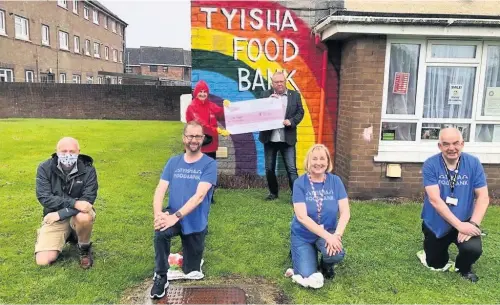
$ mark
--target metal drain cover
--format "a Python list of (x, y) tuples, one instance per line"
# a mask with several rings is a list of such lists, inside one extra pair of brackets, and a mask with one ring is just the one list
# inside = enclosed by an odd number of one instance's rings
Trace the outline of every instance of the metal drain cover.
[(158, 304), (246, 304), (246, 296), (245, 291), (240, 288), (234, 287), (212, 287), (208, 286), (198, 287), (192, 287), (170, 286), (167, 290), (166, 296), (156, 302)]

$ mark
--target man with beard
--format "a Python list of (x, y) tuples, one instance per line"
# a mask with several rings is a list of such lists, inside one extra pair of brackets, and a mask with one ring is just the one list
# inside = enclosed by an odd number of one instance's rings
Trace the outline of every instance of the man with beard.
[[(217, 181), (217, 164), (215, 160), (200, 151), (204, 136), (203, 126), (193, 120), (184, 127), (183, 141), (185, 148), (185, 153), (170, 158), (165, 166), (154, 195), (153, 207), (155, 235), (154, 239), (155, 253), (155, 269), (154, 282), (150, 294), (150, 298), (162, 298), (168, 285), (167, 272), (170, 267), (168, 261), (172, 237), (180, 235), (182, 243), (183, 261), (182, 270), (188, 279), (200, 279), (204, 277), (201, 268), (202, 255), (204, 251), (210, 205), (213, 189)], [(168, 207), (162, 210), (163, 199), (168, 188), (170, 189), (168, 200)]]
[(481, 232), (480, 225), (489, 204), (489, 195), (484, 170), (478, 158), (462, 152), (464, 142), (461, 132), (455, 128), (445, 128), (440, 131), (438, 147), (442, 152), (431, 157), (425, 161), (422, 172), (425, 189), (425, 195), (422, 213), (422, 230), (424, 235), (423, 250), (416, 254), (428, 267), (444, 270), (449, 260), (448, 248), (452, 242), (458, 246), (458, 253), (455, 266), (462, 277), (473, 282), (477, 282), (478, 278), (472, 271), (472, 265), (478, 260), (482, 253)]

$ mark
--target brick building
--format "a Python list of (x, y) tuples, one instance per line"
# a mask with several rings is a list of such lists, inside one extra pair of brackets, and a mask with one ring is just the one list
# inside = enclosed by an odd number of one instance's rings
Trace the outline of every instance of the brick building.
[[(496, 190), (500, 185), (500, 89), (500, 8), (495, 1), (409, 1), (387, 0), (374, 1), (347, 0), (343, 1), (252, 1), (245, 2), (219, 1), (192, 1), (192, 21), (193, 85), (201, 78), (211, 85), (212, 100), (219, 103), (225, 98), (234, 102), (256, 98), (259, 92), (270, 87), (269, 76), (276, 70), (284, 70), (288, 76), (287, 88), (301, 92), (305, 115), (298, 129), (297, 166), (300, 170), (306, 149), (316, 142), (325, 143), (333, 153), (336, 173), (342, 178), (352, 198), (403, 197), (420, 197), (423, 192), (421, 180), (421, 165), (426, 158), (438, 152), (436, 137), (442, 127), (451, 125), (460, 128), (466, 141), (465, 150), (479, 157), (485, 167), (491, 196), (498, 197)], [(263, 176), (263, 149), (254, 134), (232, 136), (229, 140), (221, 137), (219, 165), (222, 171), (229, 174), (256, 173)]]
[[(106, 83), (105, 79), (98, 75), (98, 71), (119, 72), (124, 72), (123, 53), (125, 46), (125, 35), (126, 23), (97, 1), (0, 1), (0, 81), (13, 82), (48, 82), (71, 83)], [(111, 79), (109, 83), (118, 83), (118, 79)]]
[(191, 81), (191, 52), (180, 48), (157, 47), (143, 46), (139, 48), (127, 48), (125, 54), (126, 72), (129, 73), (147, 76), (153, 76), (165, 81), (174, 80)]

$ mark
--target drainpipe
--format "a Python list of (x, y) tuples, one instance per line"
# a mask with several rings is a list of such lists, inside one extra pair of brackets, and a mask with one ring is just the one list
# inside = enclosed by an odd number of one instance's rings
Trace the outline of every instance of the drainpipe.
[(328, 61), (328, 48), (321, 41), (320, 35), (316, 34), (315, 39), (316, 47), (323, 51), (322, 58), (321, 78), (320, 99), (319, 125), (318, 135), (317, 142), (321, 144), (323, 143), (324, 116), (325, 106), (325, 91), (327, 75)]

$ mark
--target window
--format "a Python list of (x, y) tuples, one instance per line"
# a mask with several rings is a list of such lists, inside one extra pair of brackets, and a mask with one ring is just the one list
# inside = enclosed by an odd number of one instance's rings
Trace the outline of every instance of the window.
[(117, 53), (118, 53), (116, 49), (113, 49), (113, 61), (116, 62), (117, 62), (117, 55), (118, 57)]
[(117, 24), (117, 31), (120, 36), (122, 36), (121, 25), (119, 24)]
[(108, 17), (106, 14), (104, 17), (104, 28), (107, 29), (108, 29)]
[(93, 76), (87, 76), (87, 84), (93, 84)]
[(30, 70), (26, 70), (25, 73), (25, 80), (26, 82), (30, 82), (33, 83), (34, 81), (34, 71)]
[(163, 72), (166, 73), (168, 73), (169, 67), (168, 66), (164, 66), (163, 68)]
[(0, 11), (0, 34), (6, 35), (5, 18), (5, 11), (1, 10)]
[(85, 5), (83, 10), (84, 12), (84, 18), (88, 20), (89, 20), (89, 8), (86, 6)]
[(76, 53), (80, 53), (80, 37), (78, 36), (74, 36), (74, 52)]
[(59, 48), (63, 50), (69, 50), (69, 35), (68, 33), (63, 31), (59, 31)]
[(100, 44), (96, 42), (95, 41), (93, 45), (94, 47), (94, 57), (99, 58), (100, 58)]
[(97, 79), (97, 83), (99, 84), (103, 84), (103, 77), (102, 76), (98, 76)]
[(78, 84), (82, 83), (81, 82), (81, 77), (80, 75), (76, 75), (74, 74), (72, 78), (73, 83)]
[(149, 68), (150, 72), (157, 72), (157, 66), (153, 65), (150, 65)]
[(113, 20), (111, 20), (111, 24), (112, 30), (115, 34), (116, 32), (116, 22)]
[(99, 15), (98, 11), (94, 10), (93, 11), (93, 23), (98, 25), (99, 23)]
[(13, 70), (11, 69), (4, 69), (0, 68), (0, 82), (12, 82), (14, 81), (13, 76)]
[(66, 83), (66, 74), (64, 73), (60, 73), (59, 82), (62, 83)]
[[(491, 148), (485, 148), (485, 142), (496, 142), (500, 145), (500, 42), (475, 41), (389, 39), (387, 45), (386, 68), (379, 153), (375, 161), (397, 161), (420, 162), (429, 156), (430, 151), (434, 153), (440, 129), (447, 127), (456, 127), (461, 131), (469, 151), (478, 153), (491, 152)], [(495, 163), (500, 163), (500, 157)]]
[(121, 50), (119, 53), (119, 62), (122, 63), (123, 61), (123, 53)]
[(78, 14), (78, 1), (76, 0), (71, 1), (73, 2), (73, 13)]
[(117, 80), (117, 82), (118, 84), (122, 84), (122, 77), (118, 77)]
[(108, 60), (109, 60), (109, 47), (107, 46), (105, 46), (105, 52), (104, 56), (105, 54), (105, 59)]
[(85, 54), (89, 56), (91, 55), (90, 52), (90, 40), (85, 40)]
[(57, 2), (58, 6), (65, 8), (67, 8), (67, 1), (65, 0), (58, 0)]
[(15, 37), (19, 39), (25, 40), (29, 40), (29, 24), (28, 19), (19, 16), (15, 16)]
[(47, 25), (43, 25), (42, 23), (41, 32), (42, 40), (42, 44), (48, 46), (50, 45), (50, 40), (49, 27)]
[(191, 68), (185, 67), (184, 70), (183, 76), (183, 80), (190, 81), (191, 79)]

